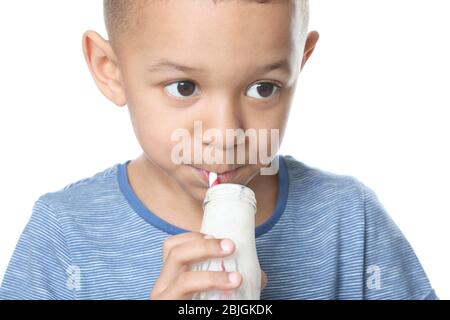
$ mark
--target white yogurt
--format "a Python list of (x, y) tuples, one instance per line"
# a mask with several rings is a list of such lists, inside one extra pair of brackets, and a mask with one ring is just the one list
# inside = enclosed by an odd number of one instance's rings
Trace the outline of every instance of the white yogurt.
[(204, 214), (200, 232), (219, 238), (228, 238), (233, 240), (236, 248), (233, 254), (222, 259), (213, 259), (196, 264), (191, 266), (191, 270), (198, 271), (239, 271), (244, 278), (240, 287), (230, 293), (218, 292), (206, 292), (194, 295), (193, 300), (232, 299), (244, 300), (248, 299), (259, 300), (261, 289), (261, 271), (256, 251), (255, 234), (255, 225), (256, 201), (254, 192), (246, 186), (235, 184), (225, 183), (214, 186), (208, 190), (203, 203)]

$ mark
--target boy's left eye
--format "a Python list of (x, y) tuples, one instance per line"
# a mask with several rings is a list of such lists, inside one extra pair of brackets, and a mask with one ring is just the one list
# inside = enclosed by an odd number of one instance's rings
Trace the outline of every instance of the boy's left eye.
[(247, 95), (248, 95), (253, 98), (260, 99), (267, 99), (272, 98), (272, 96), (279, 92), (281, 88), (281, 86), (274, 83), (266, 82), (261, 82), (254, 85), (247, 91)]
[[(166, 91), (172, 96), (179, 99), (188, 98), (195, 96), (199, 91), (197, 86), (194, 82), (186, 80), (187, 81), (177, 81), (165, 86)], [(281, 90), (281, 86), (277, 84), (269, 82), (260, 82), (250, 87), (248, 91), (247, 90), (247, 95), (253, 98), (260, 99), (270, 99), (277, 93)]]

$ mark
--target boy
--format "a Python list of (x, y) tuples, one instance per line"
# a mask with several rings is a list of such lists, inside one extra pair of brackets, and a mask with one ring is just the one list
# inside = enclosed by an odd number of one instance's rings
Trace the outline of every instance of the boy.
[[(318, 40), (318, 32), (307, 33), (308, 5), (307, 0), (283, 1), (105, 0), (104, 5), (109, 42), (91, 30), (83, 35), (84, 54), (95, 83), (103, 94), (118, 106), (128, 106), (132, 123), (143, 153), (135, 160), (115, 165), (97, 174), (40, 197), (34, 205), (32, 216), (19, 241), (3, 281), (0, 297), (6, 299), (190, 299), (194, 293), (211, 290), (229, 290), (242, 285), (242, 276), (235, 272), (189, 272), (189, 265), (210, 258), (230, 255), (236, 248), (230, 239), (216, 239), (200, 233), (203, 200), (208, 187), (208, 172), (218, 172), (220, 181), (246, 185), (255, 191), (258, 209), (255, 219), (257, 248), (263, 276), (261, 299), (433, 299), (437, 298), (414, 252), (372, 191), (353, 177), (337, 175), (309, 167), (289, 156), (276, 155), (286, 124), (299, 73), (311, 55)], [(280, 134), (272, 136), (264, 145), (250, 146), (237, 139), (223, 141), (222, 137), (229, 130), (273, 130)], [(198, 147), (203, 147), (213, 154), (234, 154), (242, 143), (245, 147), (244, 162), (204, 161), (193, 160)], [(194, 141), (182, 150), (182, 159), (177, 159), (175, 132), (181, 129)], [(269, 148), (274, 151), (267, 161), (250, 162), (251, 154)], [(272, 163), (278, 163), (275, 174), (261, 174)], [(215, 135), (197, 134), (198, 122), (204, 130), (215, 130)]]

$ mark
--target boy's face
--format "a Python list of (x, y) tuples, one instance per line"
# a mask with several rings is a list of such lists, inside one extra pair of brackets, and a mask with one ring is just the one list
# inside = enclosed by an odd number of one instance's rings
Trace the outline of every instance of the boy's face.
[[(230, 174), (220, 176), (227, 182), (246, 184), (259, 173), (263, 163), (242, 165), (224, 164), (193, 164), (195, 150), (192, 149), (192, 164), (175, 164), (172, 157), (173, 148), (180, 142), (171, 140), (172, 134), (178, 129), (188, 129), (193, 144), (227, 152), (236, 148), (237, 141), (225, 141), (225, 129), (266, 129), (270, 138), (270, 129), (278, 129), (280, 140), (283, 136), (293, 95), (303, 56), (300, 28), (294, 28), (296, 18), (292, 6), (287, 3), (262, 4), (239, 1), (222, 2), (215, 5), (212, 1), (152, 1), (141, 13), (141, 31), (123, 42), (113, 58), (120, 72), (119, 86), (114, 89), (118, 91), (123, 90), (123, 99), (110, 97), (118, 106), (127, 103), (136, 135), (150, 166), (162, 170), (167, 178), (176, 182), (195, 199), (202, 200), (209, 184), (201, 171), (192, 166), (221, 173), (239, 167)], [(224, 136), (222, 144), (194, 134), (194, 121), (201, 121), (203, 133), (209, 129), (218, 129)], [(266, 154), (270, 154), (272, 142), (269, 138)], [(258, 152), (247, 146), (247, 162), (249, 152)], [(190, 68), (175, 67), (171, 63)], [(275, 63), (278, 67), (270, 68)]]

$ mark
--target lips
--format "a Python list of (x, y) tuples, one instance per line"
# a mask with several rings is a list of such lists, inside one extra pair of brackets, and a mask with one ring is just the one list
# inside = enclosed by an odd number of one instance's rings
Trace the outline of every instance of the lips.
[(220, 183), (229, 183), (234, 181), (236, 177), (239, 172), (239, 169), (243, 167), (242, 166), (229, 170), (222, 170), (218, 169), (217, 171), (204, 169), (205, 168), (200, 168), (192, 166), (191, 166), (201, 177), (203, 181), (205, 181), (207, 185), (209, 182), (209, 173), (212, 172), (216, 172), (218, 175), (218, 179)]

